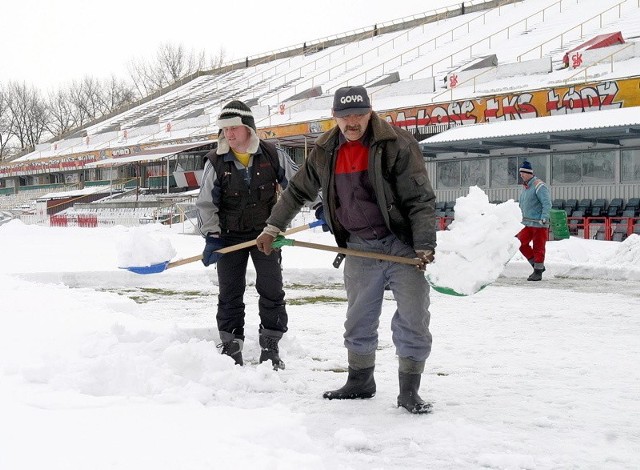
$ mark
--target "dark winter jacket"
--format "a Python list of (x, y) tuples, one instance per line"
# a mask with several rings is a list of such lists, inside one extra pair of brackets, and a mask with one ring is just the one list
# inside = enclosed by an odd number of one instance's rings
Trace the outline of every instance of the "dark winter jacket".
[[(196, 202), (199, 229), (204, 237), (210, 234), (247, 233), (254, 237), (266, 224), (266, 220), (276, 200), (277, 186), (286, 187), (289, 179), (297, 171), (297, 166), (281, 149), (277, 149), (271, 144), (261, 142), (258, 151), (252, 155), (247, 168), (239, 163), (231, 151), (223, 155), (217, 155), (215, 149), (209, 153), (203, 174), (200, 193)], [(270, 146), (268, 150), (271, 155), (267, 154), (266, 144)]]
[[(417, 141), (411, 134), (387, 123), (372, 112), (369, 128), (371, 135), (370, 142), (368, 176), (386, 225), (397, 237), (417, 250), (434, 250), (436, 245), (435, 220), (435, 197)], [(322, 135), (316, 142), (312, 151), (301, 168), (291, 180), (272, 211), (267, 223), (284, 230), (306, 200), (314, 200), (320, 190), (323, 196), (326, 218), (339, 246), (345, 247), (350, 234), (338, 221), (336, 216), (337, 204), (335, 185), (335, 167), (340, 130), (337, 126)]]

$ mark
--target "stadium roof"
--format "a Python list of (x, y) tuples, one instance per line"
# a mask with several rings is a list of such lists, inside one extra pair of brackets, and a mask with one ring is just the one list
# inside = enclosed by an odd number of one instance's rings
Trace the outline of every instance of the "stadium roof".
[(425, 154), (454, 153), (460, 152), (467, 153), (490, 154), (492, 150), (516, 148), (551, 150), (552, 146), (567, 143), (580, 143), (607, 144), (621, 146), (626, 139), (640, 138), (640, 106), (603, 111), (561, 115), (519, 120), (494, 122), (456, 127), (421, 141), (421, 148)]
[(212, 140), (205, 141), (193, 142), (186, 144), (174, 145), (158, 147), (151, 149), (146, 149), (137, 153), (120, 157), (109, 158), (101, 160), (85, 165), (85, 168), (92, 168), (110, 166), (118, 166), (126, 163), (139, 162), (150, 162), (162, 159), (186, 151), (212, 143)]

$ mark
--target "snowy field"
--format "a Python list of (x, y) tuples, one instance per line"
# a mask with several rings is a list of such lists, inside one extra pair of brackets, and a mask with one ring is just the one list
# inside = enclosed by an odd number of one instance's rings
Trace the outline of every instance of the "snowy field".
[[(369, 401), (323, 401), (322, 392), (342, 385), (346, 378), (346, 352), (341, 341), (346, 307), (341, 272), (331, 266), (334, 254), (293, 247), (283, 248), (290, 329), (280, 344), (286, 370), (274, 372), (268, 364), (259, 365), (257, 298), (253, 284), (247, 289), (246, 367), (240, 368), (216, 350), (216, 271), (197, 262), (151, 275), (139, 275), (117, 268), (118, 242), (131, 228), (44, 228), (13, 221), (0, 226), (0, 470), (136, 469), (403, 469), (635, 469), (640, 459), (640, 237), (632, 236), (623, 243), (571, 239), (548, 244), (547, 269), (542, 282), (526, 282), (530, 267), (517, 253), (496, 282), (473, 296), (457, 297), (431, 292), (434, 345), (422, 379), (421, 395), (434, 403), (434, 413), (415, 417), (396, 407), (397, 365), (389, 327), (394, 304), (388, 292), (382, 319), (376, 369), (377, 396)], [(190, 228), (156, 226), (157, 235), (168, 238), (179, 259), (202, 253), (202, 238), (182, 233)], [(332, 237), (316, 229), (294, 236), (298, 239), (333, 245)]]

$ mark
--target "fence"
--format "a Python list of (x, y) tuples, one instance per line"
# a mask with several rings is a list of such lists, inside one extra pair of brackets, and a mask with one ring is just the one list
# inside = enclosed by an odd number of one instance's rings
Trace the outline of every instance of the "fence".
[(567, 217), (570, 235), (588, 239), (594, 239), (608, 241), (623, 241), (630, 235), (635, 233), (640, 235), (640, 217)]
[[(567, 222), (570, 235), (575, 237), (608, 241), (622, 241), (632, 234), (636, 234), (640, 235), (640, 217), (567, 217)], [(446, 230), (449, 225), (455, 218), (446, 216), (448, 217), (436, 217), (436, 230)], [(551, 230), (549, 232), (549, 240), (554, 240)]]

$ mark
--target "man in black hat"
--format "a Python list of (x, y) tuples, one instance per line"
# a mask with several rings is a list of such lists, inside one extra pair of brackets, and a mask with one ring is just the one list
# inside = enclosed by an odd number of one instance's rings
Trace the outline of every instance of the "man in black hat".
[[(318, 216), (324, 219), (334, 235), (338, 246), (364, 251), (419, 258), (423, 266), (432, 261), (436, 244), (435, 223), (435, 197), (417, 141), (410, 133), (391, 125), (373, 113), (367, 90), (362, 86), (342, 87), (335, 92), (332, 113), (337, 126), (319, 137), (312, 151), (273, 209), (263, 233), (257, 239), (258, 247), (267, 254), (272, 252), (272, 241), (299, 211), (305, 200), (313, 200), (321, 190), (323, 205)], [(374, 376), (375, 356), (378, 343), (377, 331), (386, 285), (392, 291), (397, 307), (391, 322), (392, 337), (399, 360), (399, 395), (396, 404), (413, 413), (428, 413), (431, 407), (418, 394), (422, 372), (430, 352), (432, 339), (429, 329), (429, 286), (422, 272), (417, 267), (367, 258), (346, 256), (344, 277), (348, 300), (344, 337), (348, 355), (348, 378), (344, 387), (323, 393), (325, 399), (347, 399), (372, 398), (376, 392)], [(338, 255), (337, 265), (344, 255)]]
[(260, 362), (271, 360), (275, 370), (284, 369), (284, 364), (279, 355), (279, 341), (287, 330), (288, 318), (285, 307), (280, 252), (265, 254), (254, 247), (223, 254), (215, 252), (223, 247), (253, 240), (260, 234), (275, 202), (277, 186), (286, 187), (289, 179), (296, 171), (296, 166), (282, 150), (258, 138), (254, 118), (250, 108), (245, 103), (236, 100), (224, 105), (217, 121), (219, 132), (217, 148), (207, 154), (200, 192), (196, 203), (199, 229), (206, 241), (202, 262), (206, 266), (217, 263), (219, 287), (218, 306), (216, 319), (222, 345), (222, 353), (233, 358), (237, 364), (243, 365), (242, 351), (244, 342), (245, 306), (243, 300), (246, 284), (246, 269), (250, 255), (256, 271), (256, 288), (259, 294), (259, 314), (261, 322), (259, 330)]
[(517, 236), (521, 243), (520, 251), (534, 269), (533, 273), (526, 279), (529, 281), (542, 281), (542, 274), (546, 270), (544, 264), (546, 248), (546, 242), (548, 238), (549, 217), (552, 203), (550, 192), (545, 183), (539, 178), (535, 176), (531, 163), (525, 160), (519, 168), (519, 175), (523, 182), (524, 188), (519, 198), (519, 203), (523, 218), (522, 222), (524, 227)]

